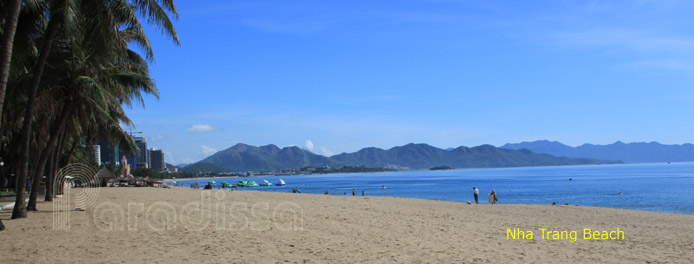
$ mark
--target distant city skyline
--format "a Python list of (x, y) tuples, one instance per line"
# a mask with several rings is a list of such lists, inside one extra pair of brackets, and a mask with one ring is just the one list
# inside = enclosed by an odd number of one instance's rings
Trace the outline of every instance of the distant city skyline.
[(350, 152), (371, 146), (385, 149), (409, 143), (423, 143), (442, 148), (488, 144), (496, 145), (546, 139), (574, 146), (586, 143), (601, 144), (656, 141), (665, 144), (691, 143), (694, 125), (687, 122), (694, 113), (694, 77), (694, 22), (689, 18), (694, 3), (679, 1), (536, 1), (530, 2), (446, 1), (247, 1), (177, 2), (180, 18), (175, 24), (182, 44), (177, 47), (149, 27), (147, 31), (155, 50), (155, 62), (150, 68), (159, 88), (161, 99), (147, 98), (145, 110), (137, 107), (127, 110), (138, 131), (143, 131), (149, 145), (164, 150), (167, 163), (191, 163), (238, 143), (255, 145), (300, 146), (322, 156)]

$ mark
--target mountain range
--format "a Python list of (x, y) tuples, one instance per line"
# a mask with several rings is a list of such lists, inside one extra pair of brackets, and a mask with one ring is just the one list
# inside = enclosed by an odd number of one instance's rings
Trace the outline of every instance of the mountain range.
[(200, 170), (203, 171), (213, 171), (221, 169), (213, 166), (215, 165), (231, 171), (250, 171), (275, 170), (306, 167), (311, 166), (315, 167), (332, 166), (340, 165), (338, 162), (327, 157), (313, 153), (295, 146), (282, 148), (282, 149), (272, 144), (258, 147), (239, 143), (225, 150), (220, 151), (204, 159), (197, 163), (190, 165), (185, 168), (186, 171), (194, 171), (200, 168), (202, 164), (212, 164), (212, 165), (205, 165), (209, 170)]
[(580, 158), (557, 157), (546, 154), (539, 154), (526, 149), (517, 150), (498, 148), (488, 144), (470, 148), (462, 146), (448, 151), (425, 144), (410, 144), (394, 147), (386, 150), (373, 147), (364, 148), (354, 153), (344, 153), (328, 157), (322, 156), (294, 146), (281, 149), (275, 145), (255, 146), (239, 143), (225, 150), (220, 151), (198, 162), (185, 167), (185, 171), (197, 172), (246, 171), (256, 171), (290, 169), (296, 169), (304, 167), (316, 167), (349, 165), (350, 166), (383, 167), (399, 169), (426, 169), (436, 166), (448, 166), (456, 168), (524, 167), (531, 166), (574, 165), (620, 163), (619, 161), (606, 161), (594, 159)]
[(604, 145), (583, 144), (577, 147), (571, 147), (556, 141), (540, 140), (539, 141), (504, 144), (501, 148), (514, 150), (527, 149), (539, 153), (543, 153), (559, 157), (588, 158), (604, 160), (620, 160), (626, 163), (676, 162), (694, 161), (694, 145), (688, 143), (680, 145), (666, 145), (656, 142), (644, 143), (646, 142), (629, 143), (625, 143), (618, 141), (612, 144)]

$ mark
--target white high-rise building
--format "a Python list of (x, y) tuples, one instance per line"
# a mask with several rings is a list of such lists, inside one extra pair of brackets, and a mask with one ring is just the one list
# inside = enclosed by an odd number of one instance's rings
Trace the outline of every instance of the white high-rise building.
[(101, 146), (99, 145), (93, 145), (91, 146), (92, 150), (92, 153), (95, 159), (96, 163), (96, 164), (100, 165), (101, 163)]

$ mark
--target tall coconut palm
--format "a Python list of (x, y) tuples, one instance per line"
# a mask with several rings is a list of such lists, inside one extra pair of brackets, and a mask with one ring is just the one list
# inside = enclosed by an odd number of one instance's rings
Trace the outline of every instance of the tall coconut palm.
[[(144, 32), (137, 19), (137, 11), (141, 15), (145, 16), (178, 44), (178, 39), (167, 12), (178, 15), (172, 0), (136, 0), (128, 1), (57, 0), (48, 2), (48, 24), (43, 36), (38, 58), (33, 68), (21, 133), (21, 151), (17, 181), (17, 196), (12, 218), (26, 218), (25, 185), (28, 173), (29, 154), (32, 131), (32, 121), (34, 110), (34, 104), (41, 81), (44, 69), (55, 38), (61, 33), (65, 36), (70, 36), (80, 24), (88, 21), (97, 25), (97, 30), (103, 38), (109, 40), (118, 39), (107, 37), (119, 34), (119, 28), (125, 27), (129, 29), (129, 43), (137, 44), (144, 50), (148, 59), (153, 59), (153, 53)], [(128, 103), (134, 93), (136, 99), (140, 94), (140, 85), (135, 82), (134, 86), (126, 86), (122, 94), (115, 93), (115, 97), (122, 103)], [(114, 47), (110, 45), (103, 45), (107, 48), (101, 51), (117, 53), (127, 50), (127, 42), (118, 49), (107, 49)], [(79, 80), (94, 84), (93, 78), (80, 78)], [(84, 18), (89, 17), (93, 20), (84, 19), (80, 21), (80, 15)], [(43, 168), (36, 167), (37, 172)]]
[[(131, 98), (138, 98), (143, 101), (140, 91), (159, 97), (154, 84), (149, 75), (146, 62), (139, 57), (135, 52), (127, 49), (127, 43), (133, 39), (144, 37), (131, 27), (114, 32), (103, 32), (99, 30), (103, 19), (99, 21), (82, 23), (79, 30), (69, 40), (56, 42), (56, 48), (62, 45), (74, 47), (60, 50), (69, 52), (70, 56), (58, 55), (59, 59), (66, 56), (72, 59), (54, 63), (61, 73), (58, 74), (68, 81), (63, 87), (66, 94), (62, 96), (65, 100), (62, 114), (57, 118), (49, 136), (45, 149), (38, 160), (32, 183), (38, 185), (42, 176), (49, 158), (54, 149), (59, 134), (63, 129), (65, 118), (74, 108), (72, 101), (83, 103), (82, 107), (91, 108), (86, 111), (78, 111), (94, 116), (85, 124), (93, 124), (89, 131), (97, 131), (102, 130), (108, 132), (108, 127), (117, 127), (117, 134), (124, 135), (118, 123), (130, 123), (121, 107), (121, 101), (128, 105)], [(27, 209), (31, 211), (36, 209), (38, 190), (32, 188)], [(61, 52), (54, 50), (53, 54)], [(101, 76), (99, 79), (91, 76)], [(53, 180), (47, 178), (47, 183)], [(132, 18), (136, 14), (130, 14)]]
[[(5, 17), (5, 23), (3, 27), (2, 39), (0, 41), (0, 120), (2, 119), (3, 109), (6, 89), (9, 76), (10, 67), (12, 56), (12, 52), (17, 25), (21, 7), (21, 0), (10, 0), (6, 2), (7, 14)], [(1, 219), (0, 221), (0, 226), (2, 226)], [(0, 127), (2, 125), (0, 121)]]
[(61, 27), (68, 28), (74, 26), (73, 22), (76, 11), (76, 1), (65, 0), (63, 5), (60, 0), (49, 4), (49, 22), (44, 34), (38, 58), (33, 68), (28, 97), (20, 136), (21, 138), (21, 149), (19, 169), (17, 178), (16, 197), (15, 206), (13, 210), (12, 219), (25, 218), (27, 209), (26, 206), (25, 195), (27, 177), (28, 173), (29, 159), (35, 101), (38, 91), (43, 73), (53, 41)]

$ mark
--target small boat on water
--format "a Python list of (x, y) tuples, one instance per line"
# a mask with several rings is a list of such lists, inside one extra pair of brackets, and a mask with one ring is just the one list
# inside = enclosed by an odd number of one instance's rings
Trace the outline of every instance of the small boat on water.
[(274, 185), (266, 180), (262, 180), (264, 181), (259, 185), (262, 186), (272, 186)]
[(284, 181), (281, 179), (279, 179), (278, 183), (275, 185), (279, 186), (283, 186), (286, 185), (285, 181)]

